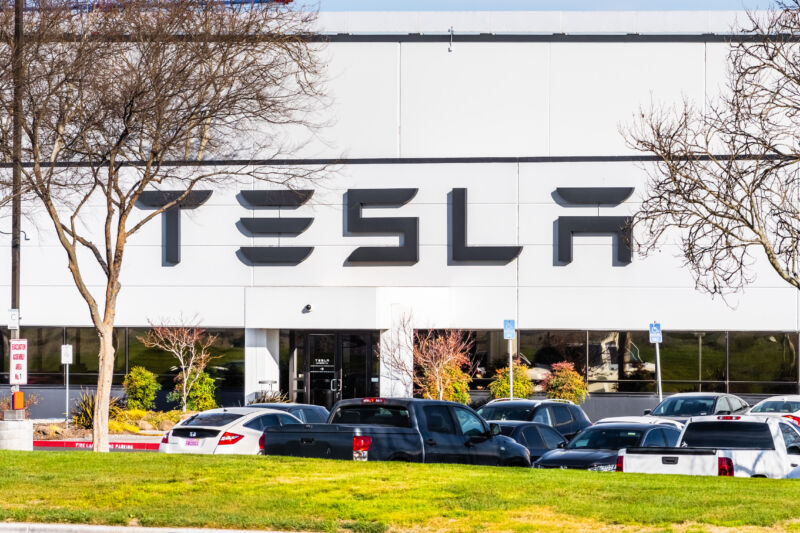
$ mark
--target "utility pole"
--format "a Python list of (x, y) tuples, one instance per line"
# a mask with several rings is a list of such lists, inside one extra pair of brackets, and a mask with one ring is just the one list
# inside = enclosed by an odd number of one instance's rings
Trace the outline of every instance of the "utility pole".
[[(16, 316), (19, 317), (20, 299), (20, 252), (21, 218), (22, 124), (22, 92), (23, 70), (22, 52), (23, 40), (23, 0), (14, 0), (14, 39), (12, 53), (13, 101), (12, 133), (13, 137), (12, 172), (12, 225), (11, 264), (11, 308), (16, 311)], [(15, 324), (10, 324), (10, 334), (12, 339), (20, 339), (19, 319)], [(13, 394), (19, 390), (19, 385), (12, 385), (11, 390)]]

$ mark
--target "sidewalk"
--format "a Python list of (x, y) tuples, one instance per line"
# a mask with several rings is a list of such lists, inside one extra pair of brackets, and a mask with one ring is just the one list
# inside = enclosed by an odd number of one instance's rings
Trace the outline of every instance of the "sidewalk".
[(243, 530), (221, 529), (189, 528), (160, 528), (94, 525), (74, 524), (16, 523), (0, 522), (0, 533), (126, 533), (253, 533), (259, 531), (267, 533), (284, 533), (270, 530)]

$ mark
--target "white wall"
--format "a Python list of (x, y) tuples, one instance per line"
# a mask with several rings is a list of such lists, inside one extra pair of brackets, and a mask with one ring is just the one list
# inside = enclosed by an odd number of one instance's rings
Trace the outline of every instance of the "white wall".
[[(342, 164), (317, 189), (310, 203), (296, 210), (250, 210), (235, 198), (239, 189), (261, 187), (250, 182), (215, 191), (207, 205), (182, 213), (182, 263), (174, 266), (161, 266), (161, 222), (156, 220), (131, 240), (126, 257), (118, 325), (143, 325), (150, 319), (197, 315), (206, 327), (389, 329), (393, 304), (412, 308), (416, 326), (499, 329), (504, 318), (517, 318), (519, 328), (640, 329), (656, 317), (669, 329), (798, 329), (798, 296), (767, 268), (760, 268), (756, 283), (733, 301), (736, 308), (697, 292), (691, 275), (681, 264), (678, 247), (668, 244), (661, 253), (625, 266), (613, 264), (611, 236), (577, 236), (571, 265), (555, 265), (553, 221), (563, 214), (629, 214), (636, 207), (637, 195), (618, 207), (568, 207), (557, 204), (552, 194), (557, 186), (632, 186), (641, 194), (647, 177), (639, 164), (630, 162)], [(458, 43), (450, 53), (446, 43), (330, 43), (330, 105), (325, 111), (334, 123), (299, 153), (298, 157), (408, 158), (631, 155), (619, 131), (640, 106), (689, 98), (700, 104), (715, 94), (724, 74), (725, 45), (696, 43)], [(344, 266), (345, 259), (358, 245), (393, 245), (398, 238), (343, 235), (343, 193), (350, 188), (420, 188), (414, 200), (400, 209), (367, 209), (365, 216), (419, 216), (420, 261), (414, 266)], [(22, 223), (31, 240), (22, 244), (22, 325), (89, 325), (88, 312), (72, 286), (64, 255), (47, 228), (47, 220)], [(523, 245), (520, 257), (507, 265), (447, 265), (447, 194), (454, 187), (468, 188), (469, 244)], [(245, 237), (235, 226), (240, 218), (254, 216), (311, 216), (315, 219), (308, 231), (296, 238)], [(296, 267), (247, 266), (235, 254), (240, 246), (315, 246), (310, 258)], [(0, 298), (8, 299), (9, 262), (0, 260)], [(95, 268), (88, 280), (96, 291), (103, 290), (102, 274)], [(307, 303), (314, 305), (312, 313), (301, 313)], [(0, 249), (8, 244), (7, 236), (0, 235)], [(98, 214), (87, 213), (87, 225)]]

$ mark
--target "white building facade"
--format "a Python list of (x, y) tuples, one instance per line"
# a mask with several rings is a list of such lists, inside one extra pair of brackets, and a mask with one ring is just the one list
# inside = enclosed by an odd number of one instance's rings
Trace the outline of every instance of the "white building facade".
[[(329, 165), (321, 182), (298, 184), (302, 192), (283, 194), (277, 188), (250, 182), (212, 190), (202, 206), (180, 211), (179, 262), (167, 248), (168, 221), (153, 222), (130, 242), (118, 311), (120, 374), (140, 363), (167, 377), (170, 366), (136, 342), (150, 321), (193, 316), (220, 336), (222, 358), (216, 366), (232, 403), (250, 401), (259, 390), (280, 389), (296, 400), (327, 404), (344, 397), (410, 394), (410, 388), (379, 363), (379, 346), (404, 322), (418, 329), (459, 329), (471, 332), (479, 375), (473, 385), (478, 391), (508, 359), (502, 336), (503, 319), (514, 319), (519, 333), (513, 349), (542, 371), (558, 360), (573, 361), (596, 393), (653, 392), (652, 349), (646, 338), (647, 323), (659, 319), (667, 333), (663, 347), (665, 390), (728, 390), (745, 394), (798, 391), (799, 294), (759, 263), (755, 283), (727, 303), (697, 291), (676, 243), (666, 243), (659, 253), (645, 258), (631, 252), (622, 229), (646, 188), (648, 158), (629, 149), (621, 132), (642, 106), (678, 104), (683, 97), (701, 106), (724, 84), (728, 34), (737, 14), (724, 12), (526, 13), (322, 13), (320, 20), (329, 67), (324, 118), (331, 124), (297, 151), (291, 164)], [(92, 337), (88, 312), (72, 283), (61, 249), (43, 219), (22, 224), (28, 238), (22, 248), (22, 326), (42, 364), (28, 372), (41, 387), (59, 387), (60, 366), (49, 361), (54, 346), (84, 341), (84, 383), (92, 384)], [(0, 262), (0, 296), (9, 300), (10, 265)], [(92, 282), (102, 288), (100, 272)]]

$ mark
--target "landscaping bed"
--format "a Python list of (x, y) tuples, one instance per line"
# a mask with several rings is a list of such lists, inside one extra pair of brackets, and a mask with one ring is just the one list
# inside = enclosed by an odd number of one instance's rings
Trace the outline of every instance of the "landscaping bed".
[(155, 454), (95, 454), (88, 452), (0, 452), (0, 494), (0, 520), (165, 526), (301, 530), (408, 531), (660, 531), (669, 530), (718, 531), (723, 528), (771, 531), (783, 529), (797, 531), (797, 503), (800, 499), (800, 481), (785, 480), (665, 476), (435, 464), (371, 463), (251, 456), (175, 456)]
[[(122, 409), (114, 411), (113, 418), (109, 420), (109, 434), (151, 434), (170, 430), (179, 421), (196, 413), (192, 412), (184, 413), (176, 410), (165, 412), (134, 409)], [(34, 440), (90, 439), (92, 435), (92, 429), (77, 425), (73, 420), (65, 429), (65, 422), (38, 424), (34, 424)]]

